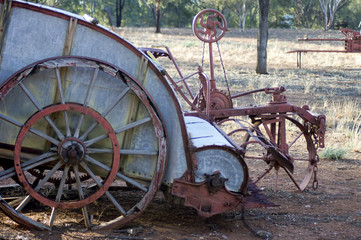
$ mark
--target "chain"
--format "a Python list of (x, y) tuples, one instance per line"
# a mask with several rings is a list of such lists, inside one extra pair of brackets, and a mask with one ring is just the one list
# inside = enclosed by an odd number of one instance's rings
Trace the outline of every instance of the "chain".
[(317, 176), (318, 168), (317, 164), (319, 160), (319, 158), (318, 154), (316, 154), (316, 157), (315, 161), (316, 161), (313, 168), (314, 179), (312, 185), (312, 187), (315, 191), (318, 187), (318, 181)]
[(205, 45), (205, 42), (203, 42), (202, 55), (201, 62), (201, 66), (203, 69), (204, 59)]
[(318, 168), (317, 164), (319, 161), (318, 149), (319, 147), (318, 141), (318, 137), (316, 129), (313, 127), (311, 127), (311, 132), (313, 139), (313, 140), (315, 147), (316, 154), (315, 155), (313, 171), (314, 179), (312, 185), (312, 187), (315, 191), (318, 187), (318, 181), (317, 176)]
[[(202, 90), (202, 84), (200, 80), (199, 82), (198, 99), (197, 103), (197, 107), (200, 108), (201, 108), (201, 105), (203, 101), (204, 97), (203, 93), (200, 92), (201, 88)], [(205, 46), (205, 42), (203, 42), (202, 51), (201, 62), (201, 66), (203, 70), (204, 60)]]
[(225, 68), (223, 63), (223, 59), (222, 59), (219, 45), (218, 41), (216, 41), (218, 52), (221, 64), (223, 71), (226, 84), (228, 92), (228, 96), (231, 97), (231, 95), (229, 87), (228, 80), (226, 74)]

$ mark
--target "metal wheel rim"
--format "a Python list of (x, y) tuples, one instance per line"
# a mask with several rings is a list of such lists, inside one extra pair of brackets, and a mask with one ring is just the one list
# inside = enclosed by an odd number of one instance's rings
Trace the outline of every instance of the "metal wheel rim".
[[(144, 122), (150, 121), (154, 129), (154, 133), (158, 141), (158, 149), (156, 164), (152, 179), (147, 188), (142, 188), (144, 192), (144, 196), (129, 210), (124, 210), (120, 217), (115, 218), (100, 225), (92, 225), (88, 219), (85, 220), (87, 228), (96, 229), (107, 229), (119, 227), (139, 216), (146, 208), (149, 204), (158, 190), (165, 172), (166, 162), (168, 152), (166, 135), (161, 118), (160, 114), (155, 103), (149, 95), (136, 80), (128, 75), (122, 70), (108, 63), (95, 59), (80, 57), (58, 57), (39, 61), (17, 72), (0, 86), (0, 101), (4, 99), (9, 92), (26, 78), (30, 74), (40, 71), (44, 68), (51, 68), (55, 69), (60, 68), (74, 67), (76, 64), (80, 67), (100, 68), (105, 73), (124, 82), (132, 93), (137, 97), (149, 114), (149, 119)], [(14, 220), (20, 224), (31, 228), (51, 230), (52, 225), (49, 227), (30, 218), (11, 208), (7, 203), (2, 201), (0, 207)], [(22, 172), (19, 166), (17, 170), (0, 172), (0, 180), (13, 176)], [(127, 179), (125, 181), (140, 187), (136, 182), (116, 171), (116, 178)], [(13, 119), (8, 119), (5, 115), (0, 115), (0, 119), (4, 120), (16, 126), (18, 123)], [(80, 207), (69, 203), (65, 208)], [(82, 202), (82, 204), (88, 202), (92, 202), (93, 198)], [(110, 184), (113, 177), (114, 172), (111, 178), (107, 178)], [(135, 122), (136, 126), (143, 124)], [(109, 196), (108, 191), (105, 191), (107, 197)], [(21, 136), (17, 142), (21, 143)], [(69, 103), (62, 102), (63, 106)], [(17, 158), (16, 162), (21, 161)], [(119, 153), (119, 149), (115, 152)], [(60, 205), (54, 204), (58, 207)], [(20, 151), (18, 148), (16, 151)]]

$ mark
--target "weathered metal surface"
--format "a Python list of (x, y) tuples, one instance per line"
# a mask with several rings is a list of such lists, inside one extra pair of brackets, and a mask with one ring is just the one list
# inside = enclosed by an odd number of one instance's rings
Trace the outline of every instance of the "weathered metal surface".
[(201, 118), (197, 117), (195, 117), (187, 116), (186, 118), (185, 116), (185, 121), (188, 133), (189, 139), (191, 141), (192, 147), (197, 148), (201, 148), (206, 146), (215, 145), (219, 146), (232, 147), (232, 146), (214, 127), (208, 122)]
[(242, 158), (240, 158), (239, 154), (230, 142), (208, 122), (198, 117), (184, 117), (189, 135), (189, 139), (192, 146), (191, 152), (194, 152), (196, 162), (194, 167), (195, 179), (195, 183), (201, 183), (205, 181), (207, 176), (214, 174), (215, 172), (219, 172), (221, 176), (227, 180), (225, 184), (227, 190), (237, 192), (242, 192), (246, 189), (248, 178), (247, 168)]
[[(131, 43), (103, 27), (85, 21), (83, 17), (60, 10), (25, 2), (13, 1), (11, 14), (9, 18), (8, 28), (3, 48), (2, 58), (6, 60), (1, 64), (0, 79), (1, 82), (18, 70), (34, 62), (51, 57), (55, 57), (63, 55), (64, 49), (68, 38), (67, 35), (69, 22), (77, 19), (77, 25), (71, 28), (74, 33), (70, 51), (71, 55), (75, 55), (100, 59), (110, 63), (122, 69), (130, 75), (136, 78), (139, 64), (144, 55), (134, 46)], [(168, 132), (169, 148), (172, 153), (168, 158), (168, 170), (164, 182), (171, 185), (173, 178), (181, 177), (187, 168), (187, 161), (190, 161), (190, 155), (184, 150), (188, 143), (180, 105), (173, 91), (152, 61), (148, 61), (146, 67), (150, 69), (145, 80), (142, 84), (152, 97), (158, 106), (159, 110), (162, 115), (168, 117), (163, 119), (167, 129), (172, 129)], [(167, 94), (159, 94), (160, 91)], [(33, 31), (31, 29), (38, 29)]]
[(225, 212), (233, 210), (243, 203), (243, 195), (230, 192), (223, 186), (213, 193), (210, 183), (206, 182), (194, 184), (187, 181), (182, 181), (180, 178), (174, 181), (172, 188), (172, 194), (178, 197), (185, 199), (185, 206), (193, 207), (197, 210), (199, 215), (204, 217), (208, 217)]

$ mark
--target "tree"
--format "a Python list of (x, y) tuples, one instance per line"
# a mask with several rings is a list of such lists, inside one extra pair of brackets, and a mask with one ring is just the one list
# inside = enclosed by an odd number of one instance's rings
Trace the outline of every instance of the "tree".
[(117, 1), (112, 0), (107, 2), (104, 7), (104, 10), (107, 14), (109, 23), (112, 27), (115, 19), (115, 25), (116, 27), (120, 27), (122, 22), (123, 16), (123, 10), (125, 6), (126, 0), (115, 0)]
[(165, 5), (166, 0), (143, 0), (143, 1), (151, 11), (154, 19), (156, 29), (155, 33), (160, 33), (162, 12), (162, 8), (163, 10)]
[(123, 11), (126, 0), (116, 0), (116, 27), (120, 27), (121, 26), (122, 16), (122, 11)]
[(306, 0), (308, 1), (302, 0), (292, 0), (293, 10), (294, 10), (295, 20), (297, 25), (300, 25), (305, 28), (311, 28), (314, 22), (316, 15), (314, 14), (315, 4), (316, 1), (312, 0)]
[(322, 13), (324, 21), (324, 30), (326, 31), (331, 28), (334, 22), (336, 12), (343, 6), (344, 6), (347, 1), (348, 0), (319, 0)]
[(245, 29), (245, 25), (248, 7), (247, 0), (230, 0), (226, 2), (227, 6), (231, 9), (235, 9), (234, 10), (237, 16), (237, 23), (238, 27), (242, 29), (243, 32)]
[(251, 8), (250, 9), (250, 28), (253, 28), (253, 23), (257, 14), (258, 10), (258, 4), (254, 4), (253, 0), (252, 2), (252, 6), (253, 4), (255, 5)]
[(256, 73), (261, 74), (267, 74), (267, 53), (268, 31), (268, 16), (270, 5), (269, 0), (259, 0), (259, 25), (258, 30), (257, 51), (257, 60)]

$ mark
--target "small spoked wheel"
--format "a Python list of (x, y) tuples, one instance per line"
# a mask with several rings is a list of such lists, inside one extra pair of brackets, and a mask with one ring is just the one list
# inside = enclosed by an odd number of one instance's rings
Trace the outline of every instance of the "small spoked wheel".
[[(252, 125), (248, 125), (248, 123), (242, 122), (243, 128), (238, 126), (229, 131), (229, 136), (236, 140), (245, 151), (244, 157), (250, 172), (250, 178), (260, 187), (269, 187), (269, 181), (261, 181), (265, 178), (272, 179), (274, 183), (273, 187), (276, 192), (278, 183), (284, 189), (294, 189), (294, 185), (298, 189), (302, 191), (308, 186), (318, 161), (317, 156), (317, 151), (310, 132), (307, 125), (301, 124), (297, 119), (286, 116), (285, 117), (266, 119), (256, 119)], [(275, 172), (275, 175), (270, 174)]]
[(195, 16), (193, 20), (192, 27), (194, 33), (200, 40), (204, 42), (211, 43), (219, 41), (225, 34), (227, 30), (227, 23), (225, 18), (219, 11), (211, 9), (207, 9), (200, 12)]
[(41, 229), (48, 229), (70, 223), (84, 222), (87, 229), (106, 229), (120, 227), (132, 220), (143, 212), (159, 189), (164, 172), (167, 153), (167, 142), (161, 118), (155, 104), (145, 90), (131, 77), (110, 64), (93, 59), (77, 57), (64, 57), (44, 60), (31, 65), (21, 70), (8, 79), (0, 88), (1, 97), (0, 106), (0, 130), (3, 134), (0, 138), (0, 157), (2, 162), (0, 170), (0, 185), (16, 180), (22, 193), (18, 197), (1, 194), (0, 207), (15, 221), (30, 228)]

